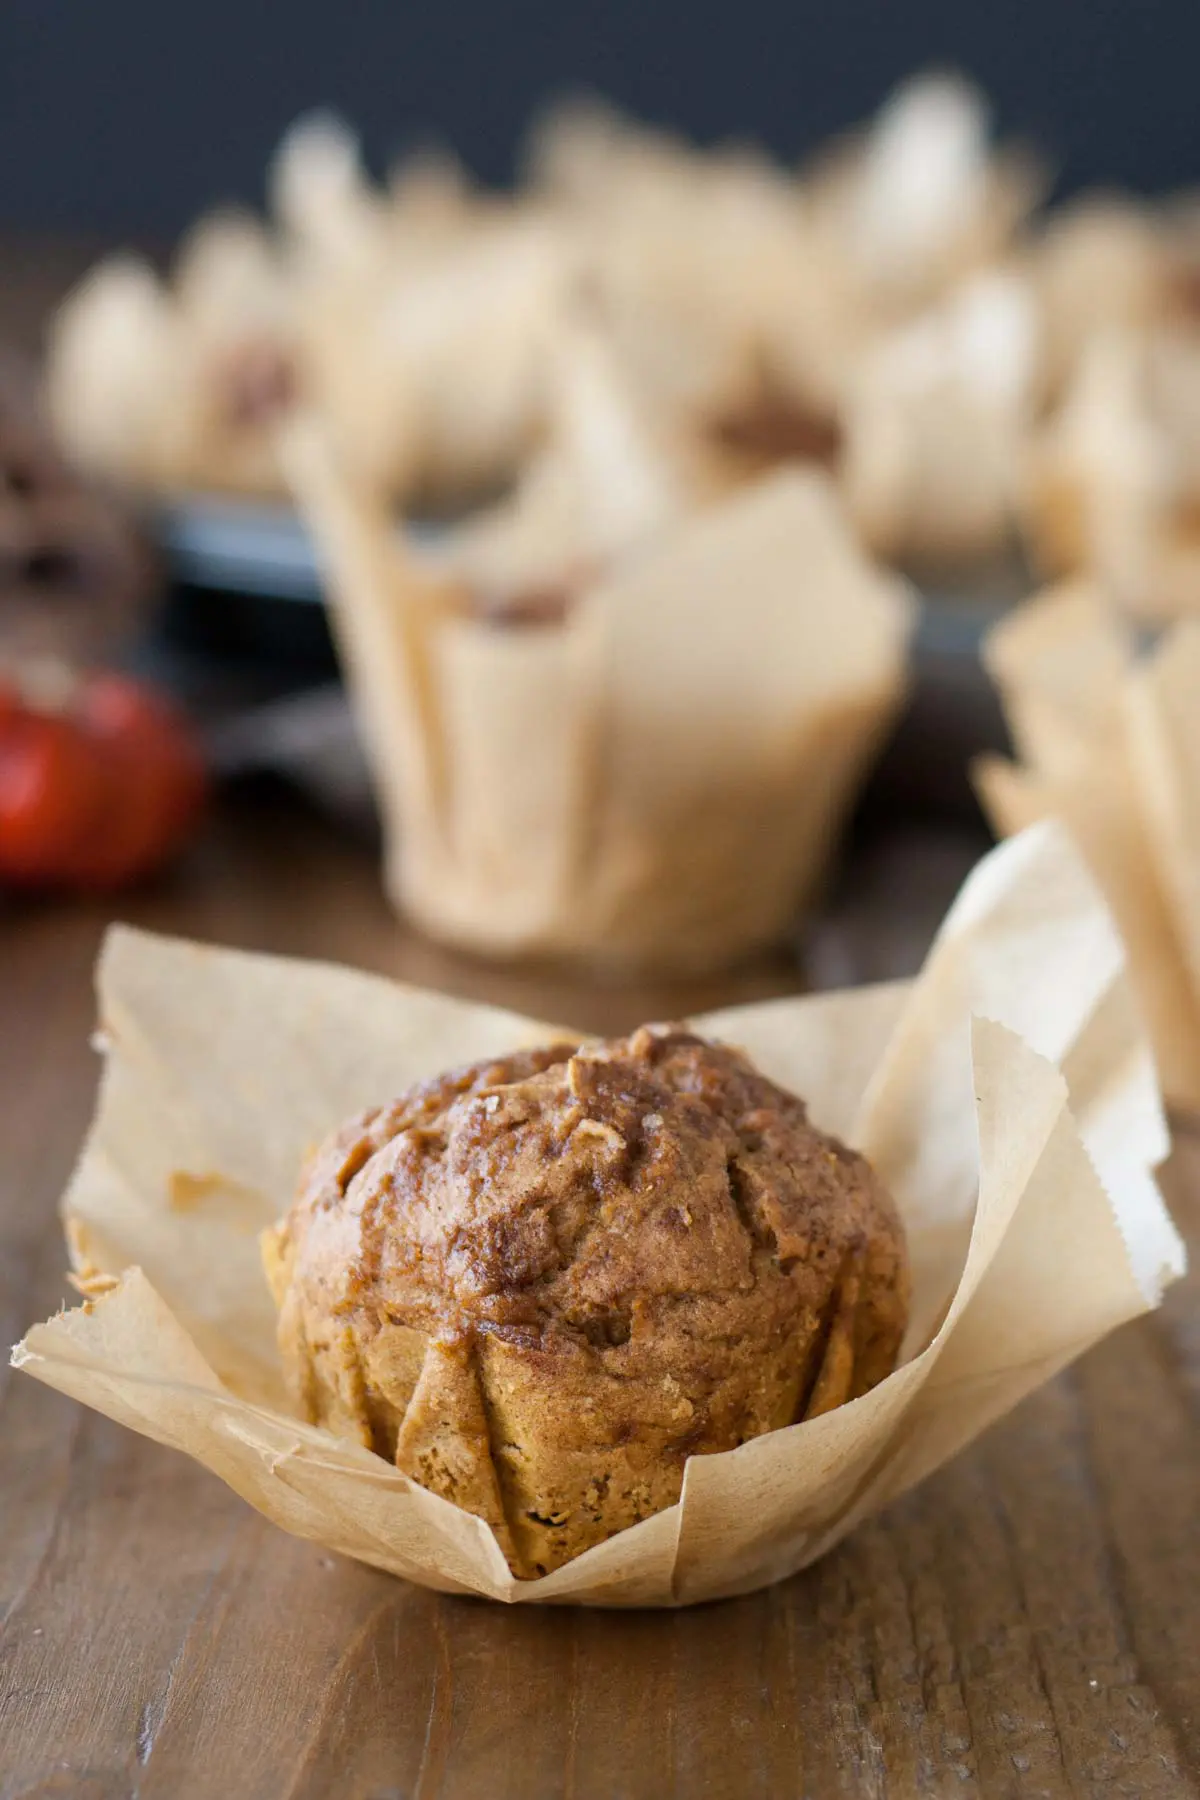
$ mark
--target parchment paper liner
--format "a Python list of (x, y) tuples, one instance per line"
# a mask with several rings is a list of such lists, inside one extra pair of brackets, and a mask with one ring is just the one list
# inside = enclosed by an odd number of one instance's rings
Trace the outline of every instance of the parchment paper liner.
[(940, 304), (877, 337), (850, 384), (842, 419), (844, 439), (839, 478), (854, 525), (875, 554), (910, 563), (963, 562), (996, 554), (1007, 546), (1015, 521), (1021, 459), (1032, 411), (1038, 359), (1038, 325), (1031, 284), (1019, 270), (994, 269), (962, 281)]
[(747, 145), (701, 151), (674, 136), (636, 124), (603, 106), (566, 104), (536, 125), (528, 150), (529, 194), (565, 222), (578, 248), (583, 285), (630, 375), (668, 417), (681, 411), (702, 428), (752, 412), (765, 401), (829, 425), (869, 313), (842, 248), (815, 229), (803, 184)]
[(273, 438), (261, 400), (262, 387), (285, 379), (296, 354), (294, 297), (275, 247), (255, 219), (237, 212), (216, 212), (199, 220), (180, 247), (169, 281), (162, 279), (145, 259), (123, 252), (100, 261), (65, 299), (51, 323), (45, 364), (48, 411), (65, 446), (83, 465), (124, 484), (154, 492), (227, 491), (259, 496), (276, 495), (281, 486)]
[(816, 1121), (857, 1141), (875, 1160), (905, 1213), (916, 1280), (909, 1360), (870, 1394), (827, 1415), (688, 1464), (681, 1502), (537, 1581), (515, 1581), (487, 1528), (361, 1448), (289, 1418), (279, 1387), (272, 1306), (259, 1269), (256, 1232), (286, 1205), (303, 1148), (348, 1112), (438, 1068), (545, 1035), (547, 1027), (340, 969), (215, 950), (118, 929), (109, 939), (100, 968), (102, 1031), (108, 1059), (97, 1117), (64, 1204), (74, 1256), (95, 1299), (31, 1330), (13, 1360), (39, 1378), (158, 1440), (189, 1452), (285, 1529), (424, 1584), (511, 1601), (664, 1606), (750, 1591), (810, 1563), (861, 1519), (921, 1478), (1104, 1332), (1157, 1304), (1163, 1284), (1183, 1271), (1183, 1251), (1149, 1173), (1168, 1148), (1152, 1060), (1134, 1013), (1115, 929), (1064, 833), (1045, 825), (992, 853), (963, 889), (917, 982), (737, 1009), (700, 1021), (705, 1029), (747, 1046), (768, 1073), (809, 1096)]
[(1200, 341), (1191, 327), (1140, 331), (1114, 324), (1098, 330), (1082, 346), (1058, 410), (1027, 444), (1021, 490), (1022, 524), (1036, 564), (1049, 578), (1087, 572), (1103, 585), (1113, 602), (1131, 615), (1157, 624), (1196, 613), (1200, 588)]
[(871, 568), (853, 543), (825, 477), (793, 470), (773, 476), (689, 522), (585, 589), (558, 626), (508, 630), (463, 612), (462, 598), (445, 576), (423, 571), (397, 539), (385, 511), (347, 481), (316, 424), (299, 420), (284, 437), (283, 457), (327, 568), (334, 621), (384, 819), (388, 893), (432, 935), (491, 954), (573, 956), (616, 964), (699, 970), (731, 962), (780, 938), (819, 880), (868, 758), (901, 699), (914, 606), (906, 584)]
[(545, 359), (545, 438), (509, 491), (491, 505), (479, 508), (441, 535), (432, 550), (438, 566), (480, 593), (496, 595), (555, 595), (572, 588), (582, 571), (611, 566), (677, 526), (681, 520), (735, 486), (734, 476), (683, 422), (660, 418), (623, 365), (607, 333), (584, 316), (563, 317)]
[(974, 771), (978, 792), (998, 833), (1006, 836), (1052, 814), (1068, 824), (1107, 900), (1126, 942), (1131, 979), (1146, 1020), (1169, 1101), (1190, 1111), (1200, 1108), (1200, 674), (1200, 622), (1174, 626), (1149, 656), (1137, 657), (1132, 636), (1095, 585), (1082, 581), (1048, 590), (1011, 615), (988, 636), (983, 658), (1001, 694), (1020, 761), (981, 758)]
[(1051, 213), (1041, 224), (1029, 260), (1038, 293), (1045, 340), (1047, 385), (1052, 393), (1061, 393), (1090, 344), (1110, 330), (1141, 332), (1162, 317), (1171, 299), (1171, 256), (1163, 219), (1155, 208), (1116, 191), (1085, 194)]
[(819, 152), (807, 184), (819, 222), (850, 260), (876, 308), (894, 314), (907, 313), (947, 292), (958, 279), (1004, 256), (1046, 184), (1036, 159), (1023, 146), (994, 146), (990, 141), (990, 109), (984, 93), (958, 75), (927, 71), (899, 84), (865, 128)]

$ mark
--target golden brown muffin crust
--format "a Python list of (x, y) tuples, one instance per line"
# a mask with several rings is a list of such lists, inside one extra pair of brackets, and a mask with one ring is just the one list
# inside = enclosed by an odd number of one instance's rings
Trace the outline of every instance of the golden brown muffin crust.
[(677, 1027), (647, 1027), (614, 1044), (527, 1051), (449, 1074), (349, 1123), (312, 1158), (294, 1209), (266, 1247), (289, 1383), (308, 1417), (353, 1434), (435, 1490), (489, 1519), (517, 1573), (539, 1574), (677, 1499), (688, 1455), (726, 1449), (865, 1392), (893, 1368), (906, 1318), (908, 1280), (902, 1230), (892, 1203), (865, 1159), (810, 1125), (803, 1103), (759, 1074), (742, 1054)]

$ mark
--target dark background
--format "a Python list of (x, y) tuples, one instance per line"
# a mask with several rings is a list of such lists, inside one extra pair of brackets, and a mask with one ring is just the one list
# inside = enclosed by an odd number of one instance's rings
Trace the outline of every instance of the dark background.
[(213, 198), (259, 198), (264, 164), (282, 129), (301, 109), (332, 102), (362, 128), (375, 167), (407, 143), (439, 136), (457, 146), (480, 174), (495, 181), (509, 175), (523, 123), (537, 103), (564, 88), (596, 88), (649, 118), (685, 127), (703, 139), (755, 135), (789, 157), (871, 110), (897, 79), (928, 62), (955, 64), (986, 84), (1004, 130), (1029, 135), (1052, 156), (1064, 188), (1103, 182), (1151, 191), (1200, 177), (1200, 3), (1190, 0), (778, 0), (607, 0), (585, 7), (571, 1), (349, 0), (267, 5), (234, 0), (0, 0), (0, 226), (153, 236), (173, 235)]

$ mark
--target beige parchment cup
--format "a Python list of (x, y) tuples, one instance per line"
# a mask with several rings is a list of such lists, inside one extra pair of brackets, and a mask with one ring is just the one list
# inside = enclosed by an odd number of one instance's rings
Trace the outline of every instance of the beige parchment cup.
[(1132, 982), (1149, 1029), (1168, 1101), (1186, 1110), (1200, 1109), (1200, 711), (1200, 623), (1178, 623), (1149, 654), (1138, 655), (1132, 634), (1096, 584), (1082, 580), (1048, 590), (1018, 609), (990, 633), (983, 656), (1003, 700), (1019, 761), (981, 758), (974, 771), (978, 792), (998, 833), (1008, 835), (1051, 815), (1067, 823), (1124, 936)]
[(560, 625), (504, 628), (471, 613), (451, 576), (422, 567), (401, 542), (385, 509), (348, 481), (315, 423), (300, 420), (286, 434), (281, 454), (325, 565), (336, 632), (383, 815), (388, 893), (430, 935), (491, 955), (577, 957), (594, 962), (690, 971), (725, 965), (780, 939), (820, 879), (869, 757), (902, 698), (914, 606), (906, 584), (871, 567), (854, 543), (824, 476), (786, 471), (693, 518), (585, 589)]
[(1155, 1305), (1185, 1259), (1150, 1172), (1168, 1148), (1154, 1066), (1131, 996), (1114, 924), (1064, 832), (1045, 824), (994, 851), (967, 882), (916, 982), (734, 1009), (699, 1021), (702, 1029), (747, 1048), (768, 1074), (808, 1097), (817, 1123), (852, 1139), (874, 1159), (905, 1215), (915, 1276), (913, 1321), (901, 1366), (871, 1393), (828, 1414), (688, 1464), (681, 1501), (537, 1581), (514, 1579), (489, 1528), (362, 1448), (292, 1418), (280, 1382), (271, 1302), (259, 1266), (257, 1233), (287, 1205), (303, 1150), (345, 1115), (443, 1067), (545, 1037), (547, 1027), (340, 968), (239, 954), (117, 929), (100, 966), (101, 1034), (108, 1057), (97, 1116), (65, 1200), (69, 1239), (91, 1300), (31, 1330), (13, 1360), (41, 1380), (203, 1463), (284, 1529), (436, 1589), (509, 1601), (669, 1607), (750, 1591), (798, 1570), (948, 1457), (1106, 1331)]

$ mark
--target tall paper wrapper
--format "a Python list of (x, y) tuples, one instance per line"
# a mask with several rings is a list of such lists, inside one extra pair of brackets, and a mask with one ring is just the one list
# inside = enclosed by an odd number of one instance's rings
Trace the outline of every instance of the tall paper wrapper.
[(1059, 408), (1028, 443), (1021, 496), (1023, 521), (1036, 564), (1050, 577), (1085, 572), (1103, 585), (1111, 600), (1131, 616), (1158, 626), (1196, 613), (1200, 589), (1200, 345), (1191, 329), (1140, 329), (1113, 321), (1084, 339)]
[(1012, 834), (1040, 819), (1055, 815), (1069, 826), (1108, 902), (1125, 939), (1133, 986), (1146, 1017), (1168, 1100), (1184, 1110), (1200, 1110), (1200, 711), (1200, 623), (1180, 623), (1144, 658), (1137, 657), (1132, 637), (1094, 583), (1082, 581), (1049, 590), (1012, 614), (990, 634), (983, 656), (1004, 703), (1019, 761), (982, 758), (974, 770), (978, 791), (999, 835)]
[(160, 1441), (189, 1452), (287, 1530), (440, 1590), (511, 1601), (668, 1606), (750, 1591), (798, 1570), (948, 1457), (1106, 1331), (1155, 1305), (1185, 1259), (1150, 1173), (1168, 1149), (1152, 1059), (1136, 1018), (1113, 923), (1063, 832), (1045, 825), (992, 853), (966, 885), (915, 983), (737, 1009), (699, 1021), (701, 1028), (748, 1049), (768, 1075), (808, 1097), (815, 1122), (852, 1140), (872, 1157), (905, 1216), (915, 1280), (912, 1328), (902, 1365), (869, 1394), (822, 1416), (688, 1463), (681, 1501), (536, 1581), (514, 1579), (489, 1528), (363, 1449), (290, 1416), (278, 1369), (273, 1308), (259, 1266), (256, 1233), (287, 1206), (303, 1150), (350, 1112), (440, 1069), (548, 1035), (532, 1022), (331, 967), (250, 956), (119, 931), (109, 939), (100, 970), (102, 1029), (109, 1056), (97, 1118), (66, 1199), (69, 1235), (91, 1302), (32, 1329), (13, 1359), (35, 1376)]
[(487, 954), (566, 956), (613, 964), (696, 971), (729, 963), (780, 939), (820, 879), (867, 762), (901, 698), (914, 608), (906, 585), (870, 567), (852, 541), (825, 477), (787, 471), (695, 519), (581, 594), (560, 626), (505, 628), (471, 615), (445, 577), (423, 569), (404, 550), (384, 512), (346, 482), (317, 427), (300, 421), (284, 439), (284, 460), (327, 567), (334, 622), (384, 817), (387, 886), (394, 901), (432, 935)]

